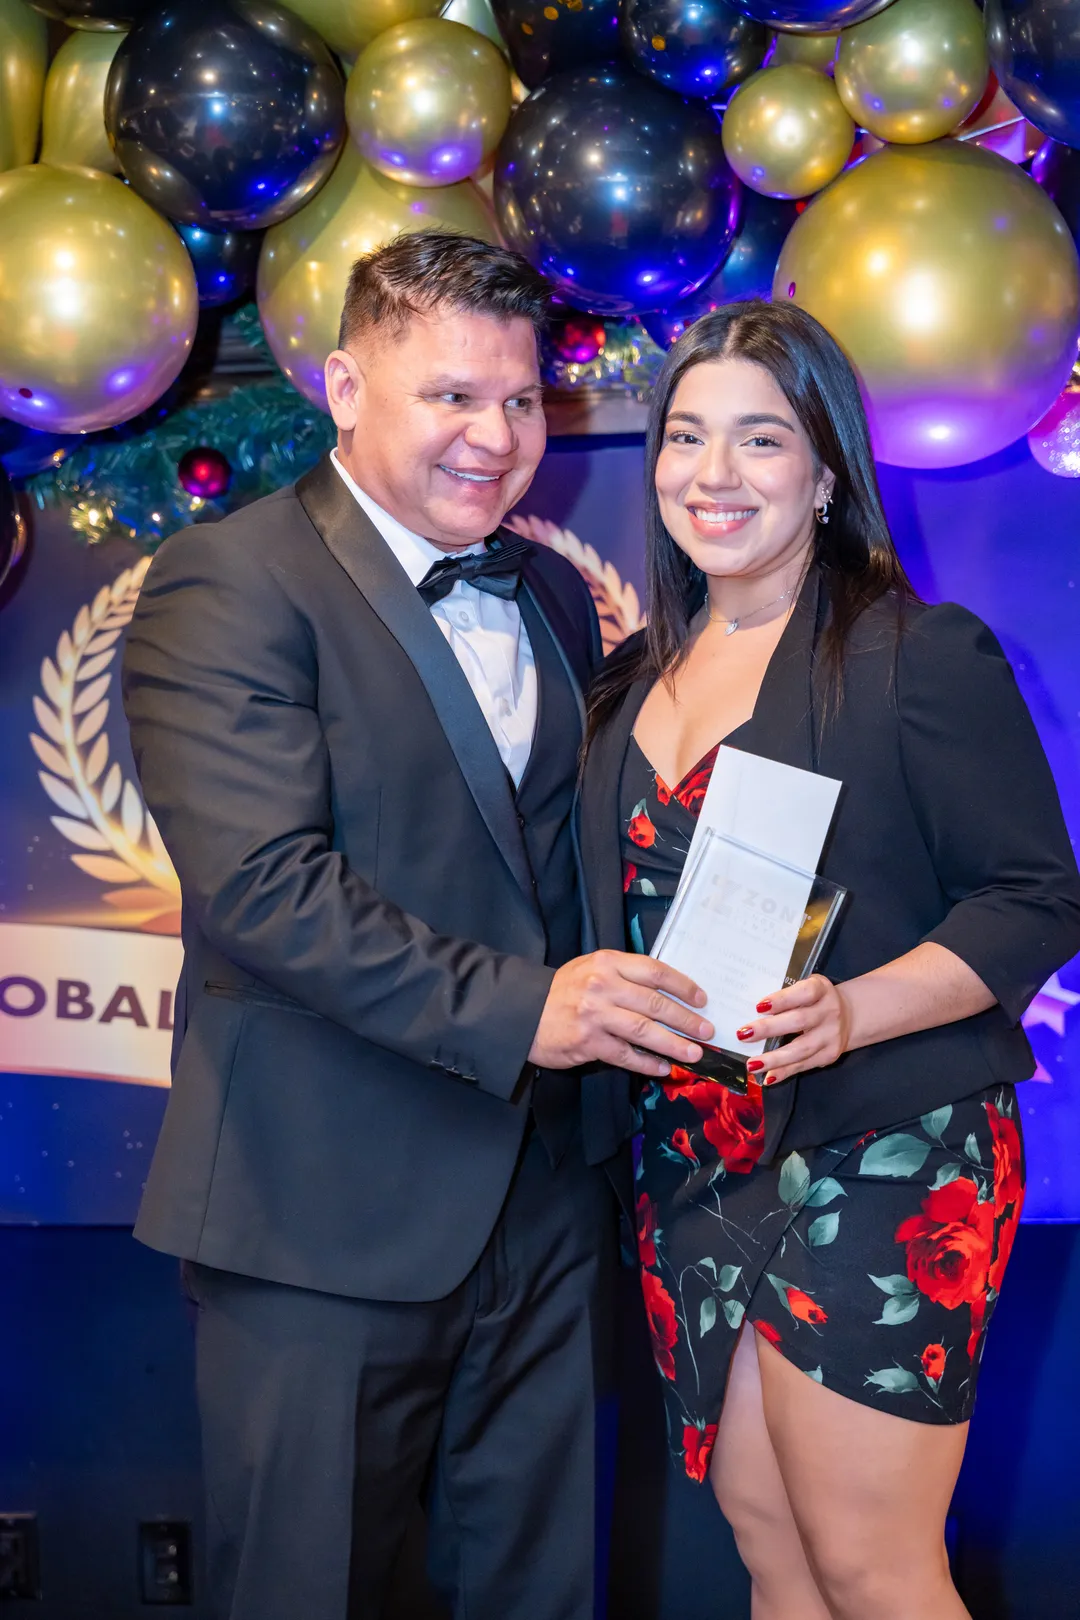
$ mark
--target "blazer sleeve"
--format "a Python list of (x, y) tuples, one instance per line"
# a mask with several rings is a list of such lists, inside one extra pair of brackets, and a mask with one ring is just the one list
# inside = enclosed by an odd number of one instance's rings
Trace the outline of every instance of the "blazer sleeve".
[(148, 572), (127, 637), (123, 685), (134, 754), (147, 801), (178, 872), (184, 904), (209, 942), (231, 961), (278, 991), (373, 1043), (509, 1099), (519, 1082), (551, 982), (551, 969), (465, 940), (443, 936), (383, 898), (332, 846), (331, 772), (327, 745), (316, 708), (318, 671), (310, 629), (269, 565), (239, 533), (226, 535), (223, 524), (187, 529), (164, 544)]
[(928, 608), (902, 635), (897, 674), (901, 751), (908, 790), (943, 891), (952, 905), (947, 915), (925, 938), (954, 952), (981, 978), (1015, 1024), (1044, 982), (1080, 949), (1080, 877), (1046, 756), (1009, 664), (994, 634), (976, 617), (953, 603)]

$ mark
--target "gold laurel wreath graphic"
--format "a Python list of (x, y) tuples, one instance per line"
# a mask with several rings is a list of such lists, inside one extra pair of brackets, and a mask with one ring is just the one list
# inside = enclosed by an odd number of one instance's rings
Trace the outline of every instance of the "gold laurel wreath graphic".
[(629, 636), (644, 626), (645, 620), (635, 588), (628, 582), (624, 582), (612, 563), (603, 561), (593, 547), (583, 542), (571, 531), (537, 516), (523, 517), (516, 515), (506, 520), (506, 526), (523, 537), (547, 546), (572, 562), (588, 584), (599, 617), (605, 655)]
[(42, 694), (33, 698), (34, 713), (43, 736), (31, 732), (29, 740), (42, 767), (38, 777), (46, 793), (61, 813), (50, 818), (54, 827), (81, 852), (69, 857), (80, 870), (112, 888), (101, 897), (121, 914), (120, 926), (159, 933), (179, 933), (180, 884), (156, 826), (133, 782), (125, 780), (119, 762), (110, 763), (109, 741), (104, 729), (109, 710), (110, 665), (116, 657), (118, 641), (130, 621), (150, 558), (126, 570), (79, 611), (71, 628), (60, 636), (54, 658), (45, 657), (41, 667)]

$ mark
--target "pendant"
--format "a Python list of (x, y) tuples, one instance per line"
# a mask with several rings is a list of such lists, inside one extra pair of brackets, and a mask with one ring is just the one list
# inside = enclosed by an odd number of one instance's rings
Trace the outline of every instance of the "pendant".
[(739, 626), (739, 619), (728, 621), (725, 631), (725, 636), (730, 636), (736, 632)]

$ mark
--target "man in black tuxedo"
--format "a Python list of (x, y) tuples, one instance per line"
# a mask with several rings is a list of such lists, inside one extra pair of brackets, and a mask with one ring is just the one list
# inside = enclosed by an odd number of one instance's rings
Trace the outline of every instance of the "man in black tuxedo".
[(609, 951), (586, 957), (572, 815), (585, 686), (601, 650), (591, 599), (576, 571), (555, 554), (496, 530), (529, 485), (545, 445), (536, 338), (548, 307), (545, 283), (520, 257), (465, 237), (410, 235), (356, 263), (326, 378), (338, 449), (292, 488), (165, 542), (150, 569), (128, 636), (123, 689), (142, 786), (182, 881), (185, 949), (173, 1088), (136, 1231), (145, 1243), (182, 1257), (199, 1310), (198, 1377), (208, 1495), (211, 1581), (222, 1613), (236, 1620), (342, 1620), (377, 1616), (409, 1508), (427, 1487), (433, 1575), (458, 1615), (473, 1620), (585, 1620), (592, 1614), (594, 1337), (613, 1206), (601, 1165), (618, 1152), (628, 1125), (598, 1063), (662, 1075), (669, 1060), (692, 1062), (709, 1027), (670, 996), (693, 1002), (695, 987), (650, 960)]

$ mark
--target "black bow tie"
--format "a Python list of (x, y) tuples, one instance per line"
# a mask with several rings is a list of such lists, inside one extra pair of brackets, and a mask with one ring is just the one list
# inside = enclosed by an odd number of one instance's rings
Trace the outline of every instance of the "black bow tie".
[(490, 541), (484, 552), (447, 557), (434, 564), (416, 588), (425, 603), (430, 607), (447, 595), (459, 580), (505, 600), (514, 600), (519, 588), (522, 564), (529, 550), (529, 543), (521, 540), (505, 540), (497, 537)]

